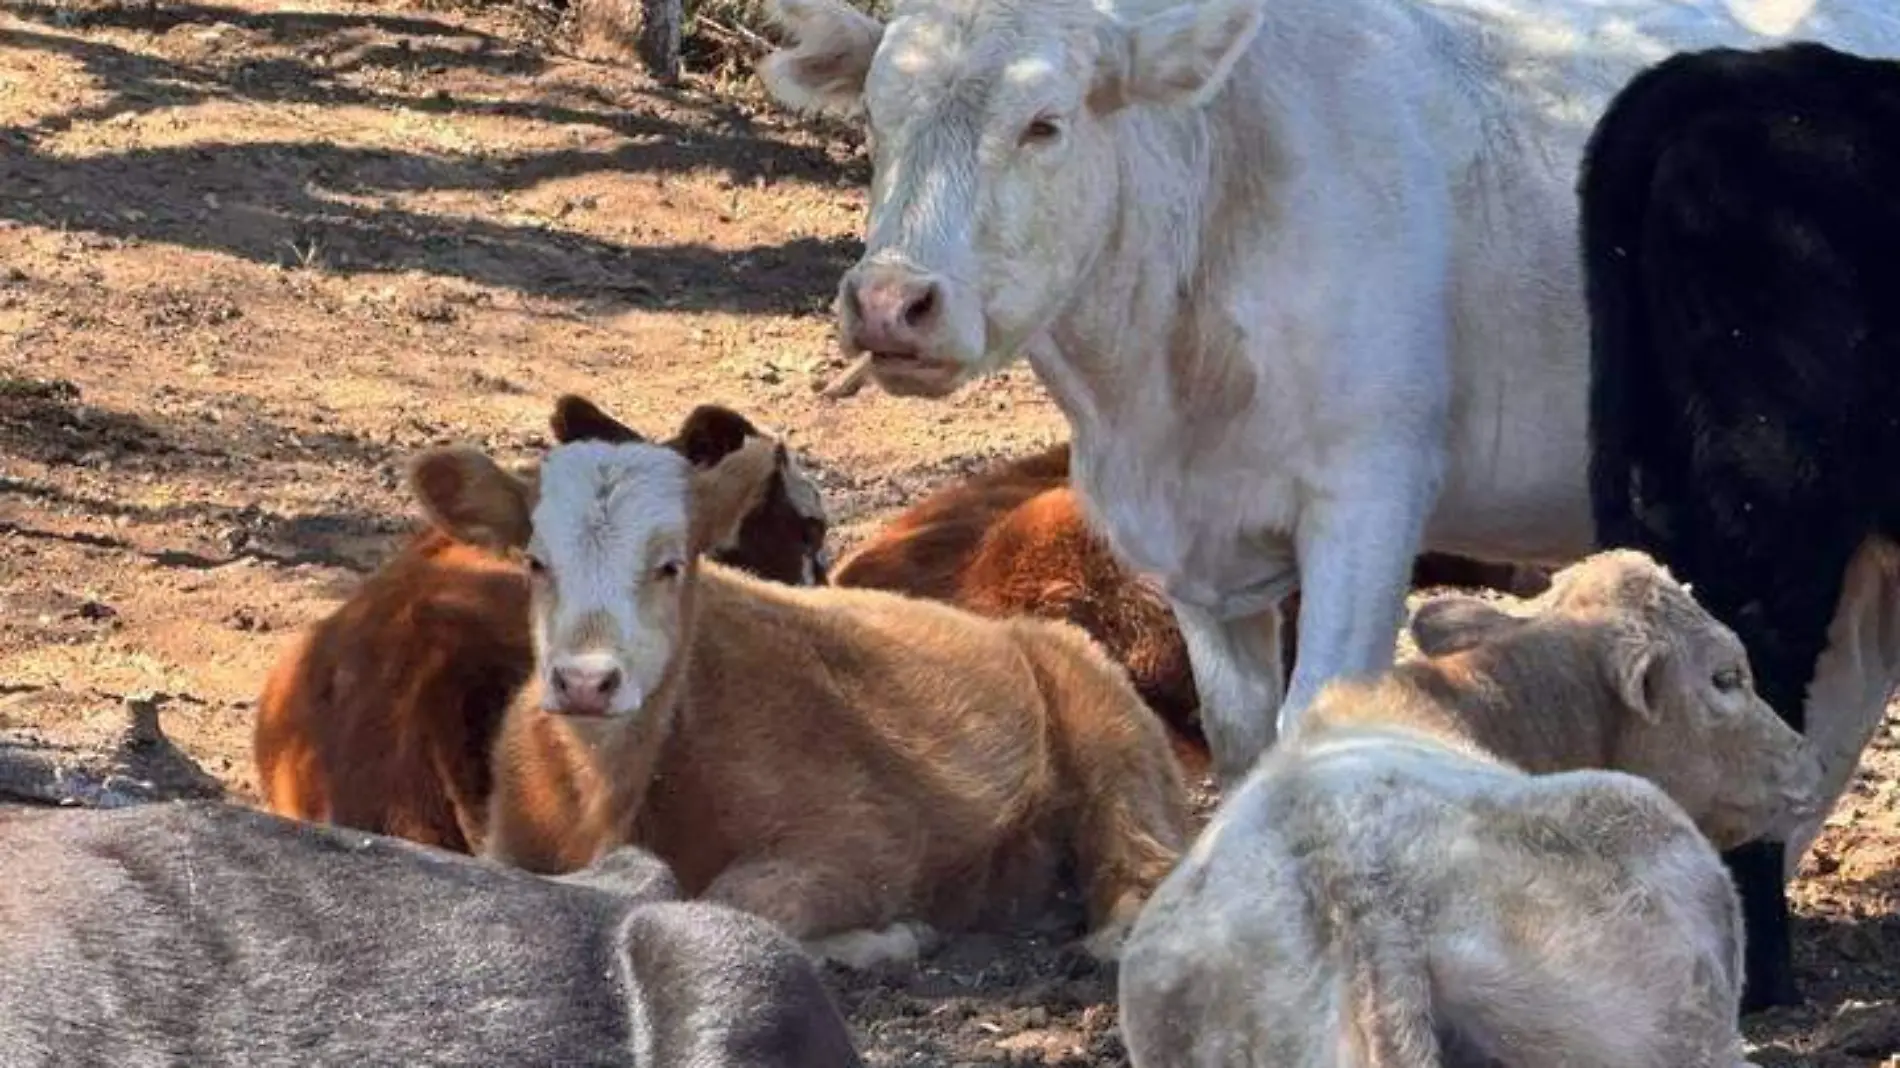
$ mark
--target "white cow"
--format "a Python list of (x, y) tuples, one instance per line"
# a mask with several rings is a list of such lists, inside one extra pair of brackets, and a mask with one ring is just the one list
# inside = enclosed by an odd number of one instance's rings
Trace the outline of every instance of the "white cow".
[[(1186, 635), (1218, 774), (1231, 787), (1283, 730), (1327, 681), (1388, 667), (1413, 554), (1423, 547), (1479, 557), (1562, 563), (1583, 554), (1592, 539), (1586, 470), (1587, 343), (1573, 189), (1582, 143), (1612, 93), (1639, 68), (1679, 49), (1810, 37), (1868, 54), (1900, 51), (1900, 5), (1855, 0), (1579, 0), (1203, 0), (901, 0), (888, 26), (835, 0), (776, 0), (794, 44), (771, 55), (760, 71), (770, 91), (792, 107), (866, 113), (876, 164), (865, 256), (842, 280), (838, 315), (847, 347), (872, 353), (872, 376), (894, 394), (943, 395), (1024, 353), (1072, 425), (1075, 484), (1120, 556), (1163, 579)], [(1296, 584), (1305, 590), (1291, 691), (1282, 694), (1276, 602)]]

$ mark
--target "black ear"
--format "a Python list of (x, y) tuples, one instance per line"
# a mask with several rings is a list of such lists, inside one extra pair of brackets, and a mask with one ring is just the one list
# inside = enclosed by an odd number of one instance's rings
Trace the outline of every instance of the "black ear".
[(717, 405), (703, 405), (694, 409), (686, 418), (671, 446), (696, 467), (709, 467), (743, 446), (748, 438), (760, 436), (759, 430), (747, 419), (733, 410)]
[(645, 438), (636, 431), (608, 415), (592, 402), (578, 395), (564, 394), (557, 399), (550, 420), (550, 428), (556, 442), (597, 441), (612, 443), (645, 442)]

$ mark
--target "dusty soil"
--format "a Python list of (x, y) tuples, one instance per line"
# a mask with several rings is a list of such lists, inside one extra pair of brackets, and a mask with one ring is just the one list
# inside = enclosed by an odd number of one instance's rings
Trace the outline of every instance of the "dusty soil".
[[(637, 425), (662, 433), (700, 401), (729, 403), (789, 437), (819, 475), (843, 548), (933, 485), (991, 459), (1056, 440), (1062, 425), (1032, 379), (1019, 369), (938, 404), (865, 393), (839, 402), (814, 392), (839, 369), (825, 312), (839, 271), (855, 256), (867, 169), (850, 131), (784, 119), (739, 84), (654, 88), (624, 66), (569, 59), (533, 17), (348, 3), (114, 6), (0, 1), (0, 774), (16, 792), (105, 804), (189, 794), (253, 798), (248, 746), (253, 697), (283, 641), (337, 603), (413, 520), (397, 480), (403, 457), (428, 444), (468, 440), (523, 461), (540, 448), (550, 399), (581, 390)], [(1751, 1023), (1763, 1065), (1900, 1065), (1900, 719), (1891, 719), (1796, 888), (1806, 1006)], [(959, 939), (911, 973), (832, 977), (872, 1064), (1121, 1064), (1111, 976), (1061, 949), (1073, 930), (1058, 924), (1035, 937)]]

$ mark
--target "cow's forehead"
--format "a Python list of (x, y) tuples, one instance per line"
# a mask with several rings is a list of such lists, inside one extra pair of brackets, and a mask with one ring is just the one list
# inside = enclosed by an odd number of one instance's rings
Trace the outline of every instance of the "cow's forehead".
[(538, 501), (533, 514), (535, 537), (555, 561), (603, 556), (618, 557), (641, 550), (656, 537), (684, 536), (687, 520), (690, 464), (665, 446), (641, 443), (612, 444), (590, 441), (557, 446), (541, 464)]
[(873, 66), (870, 90), (873, 100), (917, 108), (955, 98), (980, 107), (996, 94), (1040, 94), (1058, 91), (1083, 76), (1093, 57), (1101, 14), (1088, 4), (1056, 0), (1045, 9), (1005, 0), (923, 0), (903, 6), (889, 25)]

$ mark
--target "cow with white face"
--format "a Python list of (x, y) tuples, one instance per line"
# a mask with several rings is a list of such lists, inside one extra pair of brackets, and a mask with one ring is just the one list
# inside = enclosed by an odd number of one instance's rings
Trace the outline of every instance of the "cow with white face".
[[(1072, 425), (1075, 484), (1120, 557), (1163, 580), (1187, 639), (1219, 778), (1231, 786), (1328, 680), (1389, 667), (1410, 563), (1422, 546), (1480, 558), (1563, 564), (1592, 545), (1586, 474), (1587, 331), (1577, 252), (1574, 183), (1583, 141), (1611, 93), (1645, 64), (1675, 49), (1808, 37), (1876, 53), (1900, 47), (1900, 15), (1861, 0), (1698, 0), (1640, 5), (1561, 0), (900, 0), (888, 26), (835, 0), (776, 0), (790, 40), (761, 66), (766, 87), (790, 107), (864, 114), (875, 171), (864, 256), (841, 283), (837, 313), (846, 348), (869, 354), (871, 377), (892, 393), (939, 396), (1024, 354)], [(1276, 604), (1295, 585), (1303, 588), (1298, 659), (1283, 694)]]

